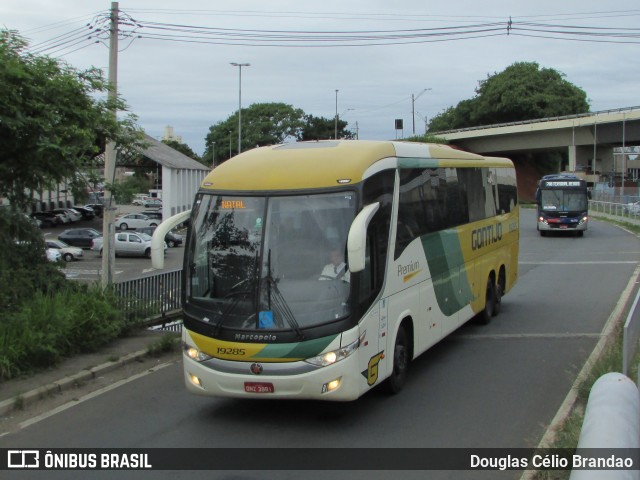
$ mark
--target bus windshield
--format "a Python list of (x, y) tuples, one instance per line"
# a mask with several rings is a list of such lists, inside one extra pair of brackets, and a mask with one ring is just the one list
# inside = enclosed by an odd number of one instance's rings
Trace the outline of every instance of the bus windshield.
[[(292, 330), (300, 334), (302, 329), (338, 320), (349, 315), (350, 277), (344, 259), (348, 231), (356, 211), (356, 192), (264, 197), (198, 194), (196, 202), (188, 251), (185, 312), (192, 304), (207, 314), (200, 319), (216, 327), (237, 330)], [(324, 269), (333, 259), (335, 266), (329, 270)]]
[(587, 211), (588, 200), (586, 191), (573, 189), (574, 190), (541, 190), (541, 208), (545, 211), (561, 211), (566, 212)]

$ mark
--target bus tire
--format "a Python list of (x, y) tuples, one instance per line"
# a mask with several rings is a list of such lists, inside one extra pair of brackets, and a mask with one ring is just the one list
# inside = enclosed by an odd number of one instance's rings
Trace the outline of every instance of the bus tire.
[(480, 313), (479, 318), (480, 324), (486, 325), (490, 323), (491, 319), (494, 314), (496, 302), (496, 297), (495, 286), (490, 276), (487, 281), (485, 301), (484, 309)]
[(497, 316), (500, 312), (503, 293), (503, 288), (500, 282), (496, 282), (498, 283), (495, 286), (495, 301), (493, 311), (493, 316)]
[(392, 371), (385, 384), (387, 392), (391, 394), (396, 394), (401, 391), (405, 383), (410, 359), (409, 337), (404, 326), (401, 326), (398, 330), (394, 346), (393, 357)]

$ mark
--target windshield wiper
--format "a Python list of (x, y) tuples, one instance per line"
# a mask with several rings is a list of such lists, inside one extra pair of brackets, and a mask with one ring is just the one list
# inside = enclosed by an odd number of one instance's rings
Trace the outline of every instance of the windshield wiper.
[[(232, 297), (234, 297), (233, 301), (227, 305), (225, 309), (218, 313), (219, 317), (214, 333), (214, 336), (218, 336), (221, 330), (221, 328), (226, 318), (228, 318), (230, 313), (235, 309), (243, 296), (247, 296), (253, 293), (250, 287), (254, 284), (257, 277), (258, 254), (256, 252), (256, 258), (254, 264), (254, 271), (252, 276), (241, 281), (232, 286), (223, 298), (226, 299)], [(246, 284), (249, 281), (249, 285), (247, 289), (240, 291), (235, 290)]]
[(268, 251), (268, 270), (267, 275), (262, 280), (267, 282), (269, 308), (271, 308), (272, 300), (276, 311), (280, 316), (286, 320), (288, 324), (300, 340), (304, 340), (304, 335), (297, 321), (286, 300), (280, 291), (276, 280), (272, 277), (271, 270), (271, 250)]

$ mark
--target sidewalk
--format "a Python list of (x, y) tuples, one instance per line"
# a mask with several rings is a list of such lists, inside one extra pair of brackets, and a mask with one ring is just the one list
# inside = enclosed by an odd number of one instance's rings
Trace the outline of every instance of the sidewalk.
[(126, 337), (115, 340), (97, 352), (77, 355), (63, 361), (55, 367), (32, 375), (14, 379), (0, 383), (0, 417), (6, 415), (12, 411), (17, 403), (24, 407), (52, 394), (73, 388), (78, 385), (91, 380), (105, 373), (121, 368), (130, 363), (138, 361), (147, 354), (149, 347), (157, 343), (160, 338), (170, 332), (144, 330), (132, 333)]

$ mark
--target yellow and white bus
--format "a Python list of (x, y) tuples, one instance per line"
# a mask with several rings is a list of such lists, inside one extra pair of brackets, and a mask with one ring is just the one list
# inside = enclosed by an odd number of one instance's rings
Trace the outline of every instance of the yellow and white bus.
[(241, 398), (292, 398), (348, 401), (356, 399), (380, 383), (394, 393), (403, 387), (410, 361), (473, 317), (487, 323), (499, 311), (501, 299), (514, 285), (518, 276), (519, 218), (515, 169), (508, 159), (483, 157), (440, 145), (378, 141), (319, 141), (264, 147), (243, 153), (214, 169), (204, 180), (195, 200), (186, 247), (183, 296), (184, 314), (183, 338), (185, 383), (189, 391), (197, 394)]

